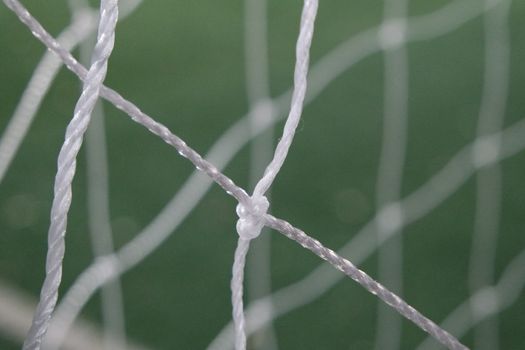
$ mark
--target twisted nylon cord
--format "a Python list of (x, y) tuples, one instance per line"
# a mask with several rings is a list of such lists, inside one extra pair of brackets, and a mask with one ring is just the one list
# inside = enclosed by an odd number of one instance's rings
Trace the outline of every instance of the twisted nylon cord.
[(232, 315), (234, 326), (234, 341), (236, 350), (246, 350), (245, 317), (243, 307), (243, 285), (245, 264), (250, 240), (258, 237), (264, 225), (263, 218), (267, 211), (269, 204), (265, 194), (273, 182), (285, 160), (294, 137), (296, 129), (300, 119), (307, 87), (307, 79), (309, 60), (309, 52), (313, 35), (315, 18), (317, 13), (318, 0), (304, 0), (300, 26), (300, 30), (296, 46), (296, 59), (294, 75), (294, 84), (290, 112), (286, 121), (282, 137), (277, 146), (272, 160), (266, 169), (263, 176), (256, 185), (249, 203), (239, 203), (237, 210), (239, 217), (237, 228), (239, 236), (232, 269), (231, 289), (232, 293)]
[(97, 41), (92, 58), (92, 64), (86, 76), (82, 93), (76, 105), (73, 118), (66, 129), (65, 140), (58, 157), (58, 168), (55, 180), (54, 195), (51, 213), (51, 222), (48, 234), (48, 250), (46, 264), (46, 274), (39, 301), (31, 326), (24, 344), (23, 349), (39, 349), (49, 324), (50, 318), (56, 304), (62, 272), (62, 264), (65, 247), (65, 237), (67, 222), (67, 215), (70, 207), (72, 195), (71, 184), (76, 170), (76, 158), (82, 143), (84, 134), (89, 123), (91, 113), (98, 98), (99, 92), (107, 71), (107, 63), (114, 45), (114, 33), (118, 15), (117, 0), (102, 0), (100, 8), (100, 20)]
[(372, 294), (378, 297), (396, 310), (402, 315), (420, 327), (449, 349), (454, 350), (464, 350), (468, 348), (463, 345), (453, 336), (430, 320), (389, 290), (359, 269), (349, 261), (343, 258), (331, 249), (325, 247), (318, 241), (310, 237), (306, 233), (283, 220), (268, 214), (264, 217), (266, 225), (282, 233), (289, 238), (295, 241), (321, 258), (328, 262), (333, 266), (357, 282)]
[[(365, 272), (358, 270), (355, 266), (332, 251), (326, 248), (319, 242), (285, 221), (266, 214), (264, 218), (264, 224), (277, 230), (313, 252), (346, 274), (359, 283), (373, 294), (378, 296), (419, 327), (427, 332), (450, 349), (468, 349), (459, 343), (457, 339), (426, 318), (387, 289), (368, 276)], [(231, 179), (219, 172), (217, 168), (205, 160), (196, 152), (188, 146), (178, 137), (170, 132), (167, 128), (144, 113), (136, 106), (111, 89), (103, 86), (99, 94), (112, 103), (119, 109), (130, 115), (133, 120), (140, 124), (178, 150), (180, 154), (189, 160), (200, 170), (204, 172), (230, 195), (234, 197), (241, 203), (248, 203), (250, 199), (244, 190), (236, 186)], [(63, 48), (17, 0), (2, 0), (33, 33), (35, 37), (45, 44), (48, 48), (58, 54), (68, 68), (82, 80), (86, 80), (87, 71), (72, 55)], [(511, 153), (522, 146), (523, 139), (514, 135), (509, 135), (515, 142), (507, 153)], [(110, 266), (117, 268), (115, 261)]]
[(234, 327), (234, 343), (235, 349), (246, 349), (245, 319), (243, 307), (243, 285), (245, 262), (250, 243), (250, 240), (239, 237), (234, 256), (234, 261), (232, 269), (231, 291), (232, 307), (232, 316)]
[(285, 124), (282, 136), (276, 148), (273, 159), (266, 169), (263, 176), (254, 189), (254, 196), (264, 195), (273, 182), (285, 160), (294, 137), (301, 115), (307, 87), (307, 79), (309, 60), (309, 54), (314, 28), (314, 22), (317, 14), (318, 0), (305, 0), (302, 12), (300, 30), (296, 47), (296, 62), (294, 74), (294, 88), (292, 96), (290, 111)]

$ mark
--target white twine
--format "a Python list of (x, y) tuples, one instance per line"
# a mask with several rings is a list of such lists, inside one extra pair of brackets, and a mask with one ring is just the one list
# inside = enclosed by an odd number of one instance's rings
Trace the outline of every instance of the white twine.
[[(351, 263), (292, 225), (284, 220), (276, 218), (266, 213), (263, 217), (265, 225), (275, 229), (297, 242), (334, 266), (359, 283), (370, 292), (380, 298), (408, 319), (414, 322), (417, 326), (426, 331), (449, 349), (467, 349), (457, 339), (425, 317), (383, 286), (375, 281), (364, 272), (358, 269)], [(126, 100), (115, 91), (101, 85), (100, 95), (131, 116), (132, 119), (140, 124), (172, 146), (183, 156), (192, 162), (196, 168), (206, 173), (230, 195), (247, 207), (252, 207), (252, 200), (243, 189), (235, 185), (233, 181), (223, 174), (214, 166), (204, 159), (181, 139), (172, 133), (163, 125), (155, 121), (130, 102)], [(67, 66), (83, 80), (87, 80), (89, 76), (85, 68), (74, 59), (71, 54), (62, 48), (17, 0), (3, 0), (6, 5), (17, 14), (20, 20), (29, 27), (35, 36), (40, 40), (51, 50), (57, 53)], [(254, 209), (250, 213), (258, 213)]]
[(232, 296), (232, 312), (235, 334), (235, 350), (246, 350), (245, 320), (243, 306), (243, 283), (246, 260), (250, 240), (259, 236), (264, 224), (263, 220), (269, 206), (268, 200), (264, 195), (270, 187), (277, 175), (285, 160), (294, 137), (296, 129), (300, 119), (307, 87), (307, 80), (309, 60), (309, 52), (313, 35), (314, 25), (318, 4), (318, 0), (304, 0), (299, 33), (296, 46), (296, 59), (294, 75), (294, 88), (292, 96), (290, 111), (285, 124), (282, 136), (276, 148), (273, 159), (267, 167), (263, 176), (256, 185), (253, 193), (248, 203), (240, 203), (237, 207), (237, 213), (239, 217), (237, 224), (237, 230), (239, 237), (233, 263), (231, 284)]
[(296, 47), (296, 61), (294, 75), (294, 88), (292, 96), (290, 111), (285, 124), (282, 136), (276, 148), (273, 159), (266, 169), (263, 176), (254, 189), (254, 196), (263, 195), (269, 188), (277, 175), (285, 160), (294, 137), (297, 126), (301, 116), (307, 85), (307, 79), (309, 59), (309, 52), (311, 44), (318, 5), (318, 0), (305, 0), (303, 7), (299, 34)]
[[(250, 126), (250, 135), (255, 135), (262, 125), (267, 124), (274, 114), (274, 103), (270, 97), (270, 92), (268, 52), (268, 40), (267, 36), (268, 28), (268, 0), (244, 0), (244, 51), (246, 93), (248, 103)], [(266, 235), (257, 240), (246, 263), (246, 274), (249, 276), (245, 290), (251, 300), (270, 294), (272, 290), (271, 265), (271, 235)], [(270, 127), (259, 136), (254, 136), (250, 146), (249, 188), (254, 188), (267, 164), (271, 161), (274, 149), (274, 129)], [(254, 350), (278, 350), (278, 344), (275, 328), (271, 323), (255, 335)], [(261, 311), (265, 314), (271, 313), (272, 305), (268, 303), (268, 310)], [(270, 198), (270, 190), (265, 197)]]
[(41, 292), (40, 299), (31, 327), (23, 346), (24, 350), (40, 349), (42, 339), (46, 332), (58, 297), (58, 289), (61, 281), (63, 257), (64, 257), (67, 216), (70, 207), (72, 196), (71, 184), (75, 173), (76, 165), (76, 158), (82, 143), (84, 134), (89, 123), (91, 113), (98, 98), (99, 92), (107, 71), (107, 63), (114, 44), (114, 33), (118, 15), (118, 7), (117, 0), (102, 0), (100, 8), (100, 20), (97, 40), (92, 57), (92, 64), (86, 76), (82, 93), (76, 105), (73, 117), (66, 130), (65, 140), (58, 157), (58, 168), (55, 180), (54, 195), (51, 213), (51, 221), (48, 236), (48, 250), (46, 264), (46, 275)]

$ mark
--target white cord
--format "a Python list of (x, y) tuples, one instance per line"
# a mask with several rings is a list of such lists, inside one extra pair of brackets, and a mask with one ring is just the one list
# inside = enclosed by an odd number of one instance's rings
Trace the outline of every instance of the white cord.
[(296, 61), (294, 75), (294, 88), (292, 98), (290, 111), (285, 124), (282, 136), (276, 148), (273, 159), (266, 169), (263, 176), (254, 189), (254, 196), (264, 195), (273, 182), (285, 160), (294, 137), (297, 126), (301, 116), (307, 85), (307, 79), (309, 60), (309, 54), (314, 28), (314, 23), (317, 12), (318, 4), (318, 0), (305, 0), (303, 7), (299, 34), (296, 47)]
[(114, 33), (118, 15), (117, 0), (102, 0), (100, 8), (100, 20), (97, 41), (92, 58), (92, 64), (86, 76), (82, 93), (75, 108), (74, 115), (66, 130), (65, 140), (58, 157), (58, 169), (55, 180), (54, 196), (51, 213), (51, 222), (48, 235), (48, 251), (46, 265), (46, 275), (41, 291), (40, 300), (24, 345), (24, 350), (39, 349), (49, 324), (50, 318), (56, 304), (62, 273), (62, 265), (65, 248), (65, 238), (67, 222), (67, 216), (70, 206), (72, 197), (71, 184), (76, 170), (76, 157), (82, 144), (84, 134), (89, 123), (91, 113), (98, 98), (99, 92), (107, 71), (107, 63), (114, 44)]
[(243, 306), (243, 284), (246, 255), (249, 248), (249, 241), (259, 236), (261, 230), (264, 225), (263, 218), (268, 209), (269, 203), (264, 195), (275, 179), (285, 160), (292, 142), (301, 116), (307, 85), (307, 79), (309, 60), (309, 52), (313, 35), (314, 23), (317, 12), (318, 0), (304, 0), (299, 34), (296, 46), (296, 59), (294, 77), (294, 86), (290, 111), (284, 127), (283, 134), (276, 148), (273, 159), (267, 167), (263, 176), (256, 185), (249, 203), (240, 203), (237, 207), (237, 213), (239, 217), (237, 224), (237, 230), (239, 237), (232, 270), (231, 288), (232, 292), (233, 318), (235, 333), (235, 350), (245, 350), (246, 344), (245, 324)]

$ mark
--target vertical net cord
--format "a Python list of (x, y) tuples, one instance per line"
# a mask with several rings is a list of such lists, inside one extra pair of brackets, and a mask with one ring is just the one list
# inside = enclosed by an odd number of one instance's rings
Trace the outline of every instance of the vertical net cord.
[(250, 240), (239, 238), (238, 241), (234, 256), (234, 261), (232, 269), (231, 291), (232, 307), (232, 317), (235, 329), (235, 338), (234, 345), (236, 350), (246, 349), (245, 320), (243, 306), (243, 289), (244, 267), (247, 252), (250, 244)]
[(99, 91), (107, 71), (107, 62), (113, 48), (114, 40), (114, 32), (118, 16), (117, 0), (102, 0), (100, 8), (100, 19), (98, 36), (92, 60), (92, 64), (87, 74), (82, 93), (75, 108), (74, 115), (66, 130), (65, 140), (58, 157), (58, 168), (55, 180), (54, 197), (51, 212), (51, 221), (48, 236), (48, 250), (46, 264), (46, 275), (41, 291), (40, 300), (34, 315), (33, 322), (23, 346), (24, 350), (39, 349), (43, 338), (47, 330), (50, 318), (56, 304), (62, 272), (62, 264), (65, 247), (65, 237), (67, 222), (67, 214), (70, 207), (72, 194), (71, 185), (74, 176), (76, 165), (76, 157), (81, 146), (83, 137), (89, 123), (90, 114), (98, 98)]
[[(408, 0), (384, 0), (384, 16), (383, 23), (378, 33), (380, 43), (384, 53), (384, 108), (382, 144), (378, 168), (378, 177), (376, 185), (376, 206), (383, 215), (379, 216), (377, 222), (377, 241), (389, 240), (378, 248), (378, 279), (397, 294), (402, 296), (403, 282), (403, 243), (402, 236), (394, 231), (401, 230), (403, 214), (396, 202), (400, 201), (407, 142), (408, 118), (408, 96), (409, 92), (408, 81), (409, 73), (407, 52), (405, 46), (407, 8)], [(380, 302), (377, 306), (377, 324), (375, 334), (375, 350), (398, 350), (401, 343), (402, 321), (400, 315), (394, 312), (386, 305)]]
[[(195, 159), (198, 154), (191, 153), (193, 150), (182, 143), (182, 141), (172, 134), (164, 127), (153, 121), (129, 102), (112, 90), (104, 87), (103, 92), (106, 96), (105, 97), (121, 109), (129, 113), (134, 120), (146, 126), (151, 131), (164, 139), (166, 142), (175, 147), (186, 157), (192, 161), (198, 167), (211, 165), (203, 160), (202, 157)], [(37, 37), (46, 43), (49, 48), (60, 54), (69, 67), (79, 75), (83, 79), (85, 79), (85, 70), (67, 53), (55, 42), (49, 36), (32, 18), (15, 0), (4, 0), (5, 3), (9, 5), (15, 4), (16, 6), (10, 6), (29, 27), (35, 30)], [(504, 147), (499, 157), (507, 157), (513, 154), (523, 147), (523, 140), (517, 137), (523, 132), (523, 123), (517, 123), (514, 127), (506, 130), (508, 139), (504, 139)], [(246, 194), (242, 189), (238, 188), (226, 177), (222, 174), (216, 172), (217, 168), (205, 169), (199, 168), (207, 173), (211, 172), (210, 176), (222, 187), (232, 195), (239, 197), (238, 201), (246, 200)], [(188, 148), (183, 148), (183, 145)]]
[[(267, 38), (268, 7), (267, 0), (244, 0), (244, 39), (246, 82), (246, 89), (249, 107), (250, 133), (253, 137), (250, 147), (250, 167), (249, 178), (250, 188), (254, 188), (264, 170), (264, 166), (271, 161), (274, 134), (272, 126), (257, 136), (258, 131), (263, 124), (268, 124), (273, 119), (273, 102), (270, 98), (270, 91), (268, 57)], [(248, 276), (246, 290), (250, 301), (258, 299), (271, 293), (271, 235), (263, 235), (257, 240), (253, 241), (251, 253), (248, 257), (246, 272)], [(276, 332), (271, 322), (267, 327), (253, 335), (251, 345), (253, 349), (277, 350), (278, 346)], [(265, 314), (271, 314), (273, 307), (269, 302), (266, 310), (261, 310), (261, 318)], [(269, 190), (265, 196), (270, 200)]]
[[(190, 209), (205, 192), (200, 186), (210, 187), (211, 182), (204, 179), (194, 174), (182, 191), (186, 197), (190, 196), (192, 200), (188, 202), (175, 197), (160, 215), (140, 234), (126, 245), (118, 255), (120, 268), (114, 273), (119, 274), (130, 269), (141, 261), (163, 242), (187, 214)], [(376, 31), (374, 27), (363, 32), (341, 44), (323, 57), (311, 70), (310, 88), (304, 103), (310, 102), (326, 88), (329, 82), (356, 63), (381, 49), (376, 43)], [(432, 39), (458, 28), (494, 6), (483, 8), (468, 6), (473, 0), (463, 0), (451, 4), (429, 14), (411, 18), (409, 22), (409, 34), (406, 41), (415, 41)], [(61, 45), (54, 45), (53, 40), (30, 14), (16, 1), (3, 0), (5, 4), (15, 12), (24, 23), (34, 30), (38, 38), (59, 55), (63, 62), (67, 64), (69, 69), (81, 78), (85, 79), (84, 68), (77, 65), (71, 58), (67, 50), (60, 50)], [(244, 133), (240, 134), (244, 129), (245, 120), (241, 120), (228, 130), (212, 149), (209, 156), (217, 164), (226, 164), (248, 138)], [(274, 116), (282, 117), (278, 114), (284, 107), (290, 91), (288, 90), (273, 101)], [(507, 129), (513, 140), (520, 140), (519, 122)], [(117, 94), (102, 96), (118, 106)], [(89, 279), (96, 289), (105, 282)], [(304, 304), (297, 298), (292, 298), (292, 305), (300, 305)], [(77, 300), (74, 289), (69, 295), (71, 300)], [(137, 4), (137, 0), (133, 6), (128, 2), (129, 13)], [(131, 116), (137, 114), (136, 110), (128, 110)], [(180, 215), (173, 215), (173, 211), (187, 213)], [(520, 149), (519, 141), (515, 141), (516, 150)], [(88, 269), (84, 272), (88, 274), (97, 269)], [(317, 290), (319, 285), (313, 284), (313, 290)], [(190, 194), (190, 189), (195, 190), (197, 194)], [(333, 281), (339, 281), (341, 277), (337, 277)], [(277, 120), (272, 118), (271, 124)], [(123, 6), (120, 12), (125, 12)], [(233, 153), (226, 156), (229, 151)], [(92, 267), (99, 264), (95, 262)], [(140, 123), (140, 119), (135, 120)], [(327, 285), (325, 289), (331, 287)]]
[[(86, 153), (88, 208), (88, 217), (90, 236), (95, 259), (111, 254), (114, 250), (113, 235), (111, 224), (109, 180), (109, 165), (107, 157), (107, 145), (105, 125), (105, 116), (102, 102), (98, 101), (93, 110), (90, 124), (86, 133)], [(124, 306), (121, 280), (117, 277), (101, 288), (101, 307), (104, 329), (104, 346), (106, 350), (126, 350), (126, 338)], [(80, 47), (81, 60), (87, 65), (92, 52), (92, 42), (85, 41)]]
[(299, 33), (296, 46), (296, 59), (294, 73), (294, 87), (292, 95), (290, 112), (286, 120), (282, 137), (278, 143), (272, 160), (266, 169), (263, 176), (256, 185), (249, 203), (239, 203), (237, 210), (239, 217), (237, 225), (237, 230), (239, 237), (233, 263), (231, 284), (232, 296), (233, 319), (235, 334), (235, 350), (246, 350), (246, 340), (245, 323), (243, 307), (243, 282), (245, 262), (250, 240), (259, 236), (263, 225), (261, 221), (263, 215), (267, 212), (269, 204), (265, 195), (277, 175), (285, 160), (295, 134), (302, 112), (304, 99), (306, 94), (309, 59), (309, 52), (313, 35), (315, 18), (317, 13), (318, 0), (304, 0)]
[[(149, 131), (160, 138), (166, 143), (176, 149), (181, 156), (187, 159), (194, 165), (196, 169), (205, 173), (229, 195), (236, 199), (239, 203), (248, 204), (251, 199), (244, 190), (236, 185), (230, 178), (220, 172), (217, 168), (189, 146), (180, 138), (171, 132), (167, 127), (153, 119), (142, 111), (135, 105), (127, 100), (114, 90), (102, 85), (100, 92), (100, 96), (109, 101), (117, 108), (130, 116), (132, 120), (146, 128)], [(69, 69), (78, 76), (81, 80), (86, 81), (88, 71), (67, 51), (52, 37), (18, 0), (3, 0), (7, 7), (13, 11), (18, 17), (20, 21), (26, 25), (31, 31), (33, 35), (59, 56)]]
[(300, 32), (297, 40), (296, 51), (296, 61), (294, 73), (294, 87), (292, 96), (290, 112), (287, 117), (282, 136), (276, 147), (273, 159), (267, 167), (263, 176), (257, 184), (254, 190), (254, 196), (263, 196), (269, 188), (277, 175), (285, 160), (294, 137), (297, 126), (301, 116), (307, 85), (307, 79), (309, 60), (309, 54), (314, 28), (314, 23), (317, 12), (318, 4), (318, 0), (305, 0), (301, 18)]
[[(508, 19), (511, 2), (504, 2), (497, 0), (485, 0), (485, 6), (489, 6), (495, 2), (499, 4), (487, 12), (484, 17), (485, 41), (485, 62), (483, 90), (477, 129), (477, 139), (482, 140), (486, 136), (500, 131), (503, 125), (509, 84), (509, 66), (510, 52)], [(499, 164), (495, 163), (479, 170), (476, 179), (477, 195), (475, 217), (468, 276), (469, 288), (471, 295), (475, 295), (481, 289), (491, 286), (494, 281), (495, 260), (502, 201), (502, 170)], [(495, 313), (492, 318), (478, 324), (474, 329), (474, 349), (499, 350), (498, 317)], [(500, 152), (501, 140), (495, 139), (490, 143), (478, 142), (473, 151), (474, 162), (482, 166), (486, 158)], [(472, 315), (485, 314), (487, 308), (498, 303), (488, 302), (484, 305), (472, 304)]]

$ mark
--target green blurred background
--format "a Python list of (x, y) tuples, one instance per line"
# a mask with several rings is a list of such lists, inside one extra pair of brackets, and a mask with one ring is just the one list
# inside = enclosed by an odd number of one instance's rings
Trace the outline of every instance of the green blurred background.
[[(119, 23), (106, 83), (204, 154), (224, 131), (247, 112), (243, 42), (243, 1), (179, 1), (145, 1), (130, 17)], [(383, 113), (383, 55), (379, 52), (358, 63), (335, 80), (305, 109), (291, 152), (272, 189), (272, 213), (296, 225), (334, 249), (340, 247), (375, 215), (374, 203)], [(229, 279), (236, 239), (235, 201), (214, 185), (187, 220), (152, 256), (123, 276), (126, 324), (130, 338), (156, 349), (203, 349), (231, 318)], [(409, 44), (410, 81), (408, 150), (402, 188), (404, 195), (411, 193), (440, 169), (460, 149), (474, 139), (482, 89), (484, 44), (482, 17), (478, 17), (457, 30), (433, 40)], [(36, 296), (43, 280), (46, 240), (57, 154), (79, 93), (79, 80), (64, 68), (54, 83), (0, 189), (0, 278)], [(433, 212), (404, 229), (404, 286), (406, 300), (438, 323), (468, 297), (467, 276), (475, 207), (475, 182), (473, 177)], [(127, 242), (153, 219), (193, 171), (191, 164), (153, 135), (106, 102), (105, 106), (110, 165), (111, 216), (117, 248)], [(377, 299), (351, 280), (345, 279), (321, 298), (278, 319), (275, 325), (281, 349), (371, 349), (375, 334)], [(0, 8), (0, 130), (4, 129), (34, 68), (45, 49), (3, 4)], [(383, 2), (359, 0), (321, 1), (312, 48), (312, 64), (347, 38), (382, 22)], [(525, 152), (502, 161), (503, 179), (502, 215), (497, 250), (496, 277), (525, 246), (525, 185)], [(268, 39), (271, 93), (276, 97), (289, 88), (293, 80), (294, 50), (302, 1), (268, 0)], [(92, 259), (87, 225), (85, 154), (81, 151), (73, 190), (74, 196), (69, 218), (62, 294)], [(525, 117), (525, 78), (524, 1), (514, 1), (511, 12), (511, 78), (505, 126)], [(300, 279), (320, 263), (318, 258), (277, 233), (272, 232), (272, 283), (275, 290)], [(525, 349), (525, 295), (501, 314), (501, 349)], [(66, 1), (28, 1), (23, 2), (54, 36), (71, 21)], [(249, 147), (242, 149), (224, 172), (243, 188), (248, 188)], [(403, 321), (402, 349), (414, 348), (426, 336), (409, 322)], [(410, 16), (428, 13), (450, 2), (443, 0), (411, 1)], [(83, 316), (96, 322), (101, 319), (99, 294), (84, 309)], [(376, 255), (360, 266), (372, 276), (376, 275)], [(5, 338), (0, 339), (0, 349), (15, 349), (21, 346)], [(462, 341), (472, 345), (471, 332)]]

